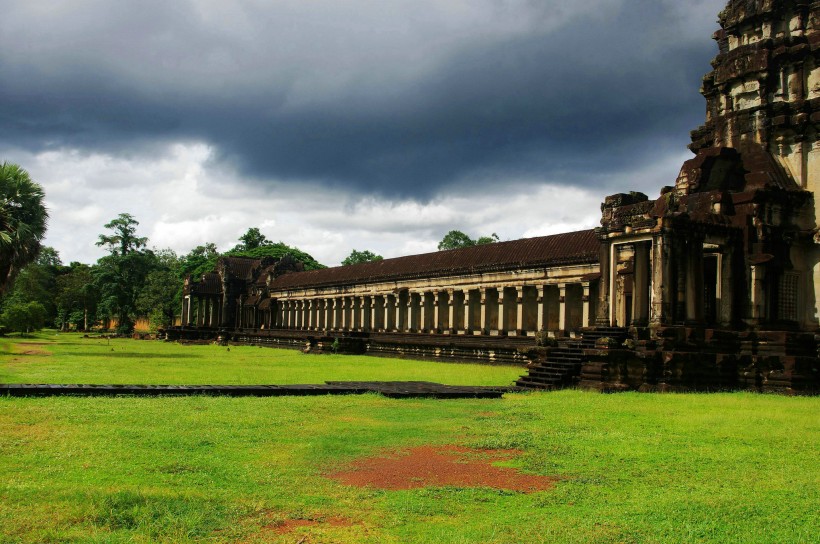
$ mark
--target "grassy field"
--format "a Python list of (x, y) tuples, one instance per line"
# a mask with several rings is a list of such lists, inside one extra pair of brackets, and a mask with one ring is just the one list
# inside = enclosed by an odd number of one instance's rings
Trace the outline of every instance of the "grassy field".
[[(0, 542), (370, 542), (375, 543), (648, 542), (815, 543), (820, 525), (820, 399), (741, 394), (686, 395), (598, 394), (564, 390), (556, 393), (509, 394), (498, 400), (393, 400), (378, 396), (246, 398), (204, 397), (170, 398), (0, 398)], [(396, 491), (344, 486), (326, 475), (361, 456), (424, 444), (455, 444), (481, 448), (516, 448), (523, 454), (503, 463), (528, 473), (559, 477), (554, 489), (529, 494), (484, 488), (451, 487)], [(8, 342), (0, 359), (2, 378), (32, 381), (10, 353), (36, 349), (52, 352), (52, 372), (40, 368), (37, 381), (163, 382), (176, 375), (186, 382), (206, 372), (185, 354), (202, 354), (200, 363), (219, 376), (206, 382), (282, 381), (281, 372), (265, 369), (264, 356), (277, 357), (273, 350), (250, 348), (246, 359), (222, 359), (222, 352), (135, 341), (117, 343), (112, 357), (92, 356), (93, 369), (83, 369), (83, 355), (54, 335), (38, 339), (48, 345), (26, 346)], [(381, 376), (405, 380), (409, 361), (361, 358), (361, 363), (376, 365)], [(298, 355), (294, 361), (316, 382), (317, 366), (327, 363)], [(480, 374), (495, 369), (452, 365), (484, 384)], [(144, 349), (157, 356), (124, 360), (116, 354)], [(282, 535), (275, 528), (292, 520), (311, 520)], [(56, 360), (72, 357), (80, 380)], [(127, 378), (112, 380), (111, 367), (120, 368)], [(218, 362), (208, 363), (208, 353), (221, 356)], [(225, 367), (247, 365), (239, 374)]]
[(185, 345), (155, 341), (137, 341), (129, 339), (84, 338), (77, 334), (59, 334), (52, 331), (27, 338), (0, 338), (0, 383), (165, 384), (303, 384), (339, 380), (358, 381), (423, 380), (455, 385), (509, 385), (525, 371), (521, 367), (427, 362), (360, 356), (303, 354), (298, 351), (249, 346)]

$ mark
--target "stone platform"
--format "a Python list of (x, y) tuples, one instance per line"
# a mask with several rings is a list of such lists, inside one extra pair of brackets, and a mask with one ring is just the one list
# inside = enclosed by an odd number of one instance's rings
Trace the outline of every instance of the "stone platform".
[(517, 390), (517, 387), (487, 386), (454, 386), (422, 381), (384, 382), (353, 382), (333, 381), (321, 384), (267, 385), (113, 385), (83, 384), (0, 384), (0, 395), (20, 397), (69, 396), (179, 396), (204, 395), (240, 397), (253, 396), (257, 397), (288, 396), (331, 395), (377, 393), (390, 398), (427, 398), (448, 399), (471, 398), (499, 398), (506, 392)]

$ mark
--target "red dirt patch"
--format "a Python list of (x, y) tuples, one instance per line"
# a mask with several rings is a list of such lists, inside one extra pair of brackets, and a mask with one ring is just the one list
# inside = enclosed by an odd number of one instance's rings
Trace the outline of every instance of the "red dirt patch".
[(455, 446), (421, 446), (376, 457), (360, 459), (348, 466), (346, 470), (330, 474), (329, 477), (347, 485), (395, 490), (448, 486), (465, 487), (486, 487), (524, 492), (533, 492), (551, 489), (556, 479), (537, 475), (523, 474), (512, 468), (493, 466), (493, 462), (512, 458), (522, 453), (515, 450), (478, 450)]

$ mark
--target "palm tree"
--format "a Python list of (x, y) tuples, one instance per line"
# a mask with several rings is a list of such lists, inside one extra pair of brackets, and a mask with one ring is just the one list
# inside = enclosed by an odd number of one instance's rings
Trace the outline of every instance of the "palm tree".
[(27, 264), (33, 261), (38, 255), (47, 225), (48, 213), (43, 203), (44, 192), (41, 186), (31, 180), (27, 171), (15, 164), (4, 162), (0, 166), (0, 295), (4, 294), (16, 275)]

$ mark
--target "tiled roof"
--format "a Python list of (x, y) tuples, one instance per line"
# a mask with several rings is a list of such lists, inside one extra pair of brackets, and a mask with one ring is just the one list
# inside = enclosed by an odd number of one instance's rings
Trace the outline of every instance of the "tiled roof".
[(256, 306), (260, 299), (260, 295), (253, 295), (246, 297), (243, 301), (243, 306)]
[(549, 236), (486, 244), (467, 248), (394, 258), (354, 265), (285, 274), (275, 279), (270, 286), (271, 291), (288, 289), (373, 282), (378, 281), (431, 277), (499, 270), (569, 264), (596, 263), (599, 259), (599, 242), (593, 229)]
[(261, 264), (263, 260), (247, 257), (223, 257), (219, 258), (224, 262), (226, 268), (232, 273), (235, 278), (246, 280), (251, 280), (253, 277), (253, 273)]
[(222, 290), (222, 283), (219, 275), (215, 273), (210, 272), (203, 274), (200, 282), (194, 284), (194, 291), (196, 294), (207, 295), (214, 295), (221, 294)]

